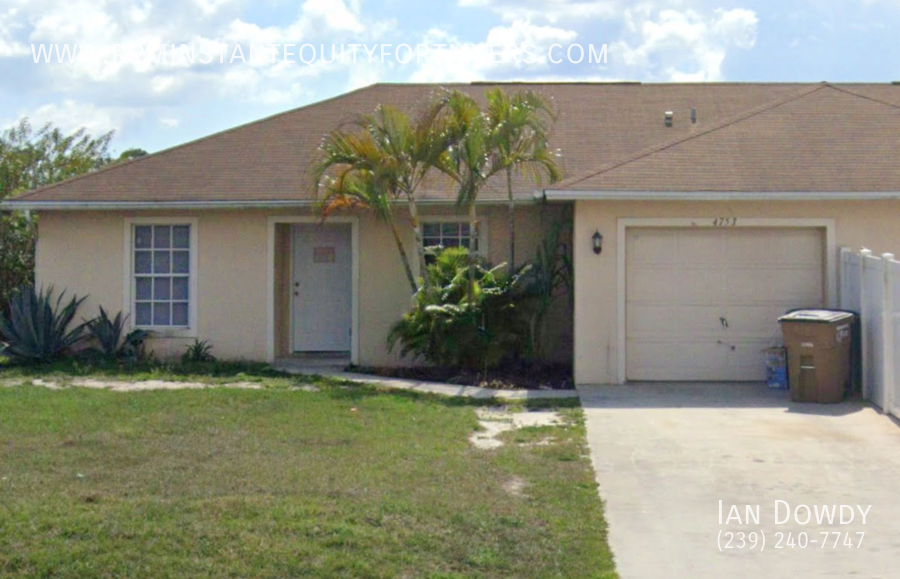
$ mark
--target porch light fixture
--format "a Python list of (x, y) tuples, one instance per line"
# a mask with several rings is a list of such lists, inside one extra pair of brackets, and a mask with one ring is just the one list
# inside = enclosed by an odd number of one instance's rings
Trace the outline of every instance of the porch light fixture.
[(592, 237), (592, 245), (594, 253), (598, 255), (602, 253), (602, 246), (603, 236), (599, 231), (595, 231)]

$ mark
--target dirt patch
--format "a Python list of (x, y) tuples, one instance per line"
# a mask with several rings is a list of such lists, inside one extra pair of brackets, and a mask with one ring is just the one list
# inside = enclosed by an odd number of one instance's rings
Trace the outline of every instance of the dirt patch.
[[(134, 392), (141, 391), (164, 390), (200, 389), (215, 388), (262, 389), (261, 384), (250, 382), (239, 382), (223, 384), (211, 384), (191, 382), (163, 381), (159, 380), (127, 381), (88, 379), (75, 379), (64, 385), (67, 386), (100, 389), (106, 389), (117, 392)], [(61, 383), (50, 380), (38, 379), (22, 379), (0, 383), (0, 385), (7, 386), (26, 384), (58, 390), (64, 387)]]
[(394, 378), (409, 379), (413, 380), (444, 383), (504, 390), (510, 389), (569, 390), (575, 389), (571, 366), (559, 364), (529, 366), (521, 365), (511, 365), (482, 373), (459, 369), (432, 367), (366, 367), (350, 366), (346, 371)]
[(536, 411), (512, 412), (506, 407), (488, 407), (476, 409), (480, 429), (472, 434), (469, 439), (471, 444), (477, 448), (486, 450), (499, 448), (505, 443), (499, 439), (499, 435), (505, 432), (526, 427), (555, 426), (565, 423), (558, 412), (542, 410)]
[(503, 489), (512, 496), (519, 498), (524, 498), (527, 496), (524, 491), (524, 490), (527, 485), (526, 481), (522, 477), (514, 476), (503, 483)]

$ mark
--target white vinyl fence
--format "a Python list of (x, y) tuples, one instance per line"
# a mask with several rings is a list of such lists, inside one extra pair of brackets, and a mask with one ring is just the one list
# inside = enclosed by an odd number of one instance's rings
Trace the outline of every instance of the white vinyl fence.
[(861, 321), (861, 343), (862, 389), (863, 395), (888, 413), (900, 417), (900, 371), (894, 365), (900, 361), (900, 262), (896, 261), (893, 254), (874, 256), (870, 250), (863, 249), (857, 253), (842, 247), (840, 263), (840, 308), (860, 313)]

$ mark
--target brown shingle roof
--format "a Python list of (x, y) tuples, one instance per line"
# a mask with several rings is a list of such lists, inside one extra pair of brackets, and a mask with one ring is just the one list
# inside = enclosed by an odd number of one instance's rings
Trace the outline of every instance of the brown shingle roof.
[[(900, 87), (888, 85), (760, 84), (514, 83), (508, 89), (535, 89), (554, 99), (559, 113), (550, 144), (561, 150), (568, 188), (695, 190), (786, 190), (790, 187), (816, 187), (820, 190), (900, 190), (900, 173), (890, 165), (900, 137)], [(214, 201), (269, 202), (310, 200), (304, 172), (323, 134), (360, 112), (370, 112), (382, 102), (410, 109), (438, 89), (438, 85), (379, 84), (229, 130), (158, 153), (21, 195), (17, 200), (31, 202), (115, 202)], [(455, 198), (451, 187), (434, 187), (425, 192), (424, 198), (439, 200)], [(482, 193), (481, 200), (504, 199), (505, 187), (498, 181)], [(490, 84), (443, 85), (480, 96)], [(516, 196), (530, 198), (536, 185), (522, 182), (516, 184)], [(663, 113), (670, 110), (676, 114), (673, 127), (665, 127)], [(690, 108), (697, 108), (698, 123), (689, 122)]]
[(900, 192), (900, 165), (896, 162), (900, 147), (900, 109), (893, 94), (851, 87), (821, 84), (802, 89), (796, 93), (705, 128), (604, 165), (592, 172), (567, 179), (547, 189), (583, 191), (777, 192)]

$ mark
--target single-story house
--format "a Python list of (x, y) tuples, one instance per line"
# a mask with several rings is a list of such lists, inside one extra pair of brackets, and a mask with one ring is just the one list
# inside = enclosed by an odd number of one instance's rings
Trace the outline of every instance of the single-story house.
[[(754, 380), (762, 378), (761, 350), (780, 338), (776, 317), (790, 307), (837, 305), (839, 246), (866, 246), (878, 252), (900, 248), (900, 87), (889, 84), (716, 83), (712, 84), (550, 83), (507, 85), (507, 90), (534, 89), (553, 99), (559, 112), (551, 144), (561, 150), (566, 179), (553, 185), (516, 184), (518, 256), (528, 257), (553, 221), (571, 220), (574, 273), (574, 313), (560, 306), (548, 337), (557, 358), (573, 360), (577, 383), (620, 383), (630, 380)], [(193, 337), (211, 340), (220, 358), (275, 359), (299, 353), (333, 352), (365, 365), (396, 365), (404, 362), (385, 345), (388, 329), (410, 305), (408, 288), (389, 230), (364, 210), (332, 217), (321, 226), (305, 172), (322, 135), (358, 112), (371, 112), (380, 102), (408, 108), (434, 91), (437, 86), (378, 84), (25, 194), (2, 205), (39, 214), (36, 281), (89, 297), (84, 312), (100, 306), (129, 313), (133, 324), (153, 330), (153, 351), (176, 356)], [(422, 192), (423, 221), (432, 242), (452, 243), (465, 235), (466, 217), (449, 188), (434, 188)], [(499, 182), (485, 190), (478, 201), (482, 224), (479, 250), (496, 263), (506, 260), (505, 186)], [(478, 97), (492, 84), (452, 85)]]

